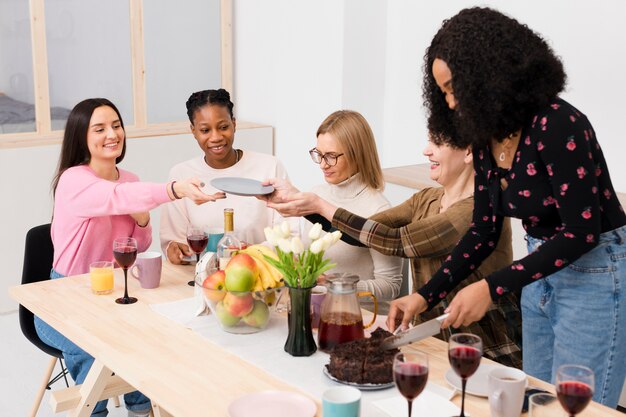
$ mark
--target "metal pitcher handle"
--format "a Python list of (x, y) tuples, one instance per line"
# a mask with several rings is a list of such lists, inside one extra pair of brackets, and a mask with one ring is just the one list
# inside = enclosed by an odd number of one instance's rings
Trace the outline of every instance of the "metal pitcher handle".
[(368, 291), (357, 292), (357, 297), (371, 297), (374, 303), (374, 308), (373, 317), (370, 322), (366, 325), (364, 325), (364, 329), (366, 329), (373, 325), (375, 321), (377, 316), (378, 304), (377, 299), (373, 294), (372, 292)]

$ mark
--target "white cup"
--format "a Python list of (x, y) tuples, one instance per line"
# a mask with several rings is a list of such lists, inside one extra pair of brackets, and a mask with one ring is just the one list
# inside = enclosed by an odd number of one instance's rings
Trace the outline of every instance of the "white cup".
[(504, 367), (498, 367), (490, 372), (488, 376), (488, 394), (491, 413), (492, 417), (515, 417), (520, 416), (524, 399), (525, 390), (527, 383), (527, 377), (525, 373), (519, 369)]

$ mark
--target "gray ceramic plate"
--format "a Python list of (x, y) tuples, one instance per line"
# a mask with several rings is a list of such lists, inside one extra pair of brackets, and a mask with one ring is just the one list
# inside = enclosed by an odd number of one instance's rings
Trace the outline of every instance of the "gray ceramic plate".
[(273, 186), (263, 186), (261, 182), (253, 179), (238, 177), (224, 177), (220, 178), (216, 178), (210, 181), (211, 185), (216, 188), (227, 193), (242, 196), (249, 196), (264, 195), (272, 193), (274, 190)]
[(327, 377), (333, 381), (346, 385), (352, 386), (361, 390), (380, 390), (390, 388), (394, 386), (394, 382), (387, 383), (381, 384), (375, 384), (369, 383), (361, 384), (352, 382), (344, 381), (338, 379), (329, 373), (326, 364), (323, 368), (323, 372)]

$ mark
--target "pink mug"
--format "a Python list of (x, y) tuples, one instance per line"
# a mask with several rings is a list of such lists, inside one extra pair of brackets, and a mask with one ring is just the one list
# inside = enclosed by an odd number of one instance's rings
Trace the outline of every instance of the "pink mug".
[(157, 288), (160, 284), (162, 265), (162, 255), (158, 252), (145, 252), (137, 255), (136, 262), (130, 270), (131, 274), (140, 281), (141, 288), (150, 289)]

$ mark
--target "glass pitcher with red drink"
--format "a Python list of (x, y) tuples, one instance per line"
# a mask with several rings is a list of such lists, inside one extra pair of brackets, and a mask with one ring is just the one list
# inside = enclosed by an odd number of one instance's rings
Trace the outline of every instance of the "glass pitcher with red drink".
[[(321, 351), (329, 352), (336, 345), (358, 339), (364, 338), (364, 329), (370, 327), (375, 321), (378, 307), (376, 297), (370, 292), (357, 292), (356, 285), (359, 280), (357, 275), (342, 273), (344, 274), (329, 274), (326, 280), (328, 291), (320, 308), (320, 320), (318, 332), (318, 345)], [(370, 323), (364, 326), (358, 297), (371, 297), (374, 303), (374, 313)]]

